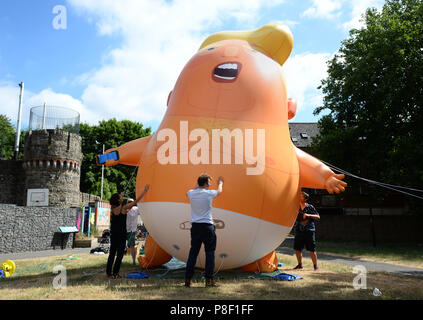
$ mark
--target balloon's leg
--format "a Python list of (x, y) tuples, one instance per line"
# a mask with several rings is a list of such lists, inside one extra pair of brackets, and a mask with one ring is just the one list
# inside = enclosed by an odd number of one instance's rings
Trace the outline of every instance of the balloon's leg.
[(146, 240), (144, 248), (144, 255), (140, 255), (138, 258), (138, 262), (143, 269), (146, 269), (154, 267), (159, 266), (166, 263), (171, 260), (172, 256), (170, 255), (160, 247), (150, 235), (149, 235)]
[(243, 272), (252, 272), (269, 273), (274, 271), (277, 270), (278, 266), (278, 262), (277, 258), (276, 253), (277, 252), (273, 251), (268, 254), (260, 259), (242, 267)]

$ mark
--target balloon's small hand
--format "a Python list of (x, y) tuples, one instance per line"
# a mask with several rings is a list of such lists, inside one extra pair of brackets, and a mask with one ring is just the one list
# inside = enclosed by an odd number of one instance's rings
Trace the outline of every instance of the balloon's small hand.
[(327, 191), (331, 194), (335, 193), (339, 193), (345, 191), (345, 187), (347, 186), (347, 182), (345, 182), (341, 180), (345, 178), (345, 174), (334, 174), (334, 175), (328, 178), (325, 182), (325, 187)]
[(144, 189), (144, 192), (147, 192), (148, 191), (150, 186), (148, 185), (150, 184), (147, 184)]

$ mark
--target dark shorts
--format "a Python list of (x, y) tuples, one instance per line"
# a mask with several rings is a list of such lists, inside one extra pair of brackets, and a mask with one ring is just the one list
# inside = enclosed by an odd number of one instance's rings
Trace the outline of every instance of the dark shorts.
[(316, 247), (315, 232), (313, 231), (306, 231), (302, 232), (297, 232), (295, 233), (294, 244), (294, 250), (302, 251), (305, 246), (306, 250), (313, 252), (316, 251)]
[(127, 239), (127, 247), (131, 247), (136, 245), (135, 244), (136, 232), (127, 232), (126, 241)]

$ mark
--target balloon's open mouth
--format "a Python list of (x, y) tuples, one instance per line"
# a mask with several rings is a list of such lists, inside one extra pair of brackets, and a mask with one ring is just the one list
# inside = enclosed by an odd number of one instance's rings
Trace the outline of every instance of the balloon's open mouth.
[(215, 67), (212, 77), (214, 81), (221, 82), (231, 82), (235, 81), (239, 74), (241, 68), (241, 64), (237, 62), (226, 62)]

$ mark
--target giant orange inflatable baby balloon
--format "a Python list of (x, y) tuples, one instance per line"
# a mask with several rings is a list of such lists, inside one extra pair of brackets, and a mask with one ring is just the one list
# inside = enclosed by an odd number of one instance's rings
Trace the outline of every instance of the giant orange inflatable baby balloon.
[[(224, 193), (214, 200), (212, 214), (215, 222), (217, 235), (216, 268), (221, 270), (242, 267), (247, 271), (271, 272), (277, 268), (277, 261), (274, 250), (280, 245), (290, 231), (296, 219), (301, 188), (325, 189), (330, 193), (345, 191), (344, 175), (337, 175), (319, 160), (296, 148), (291, 142), (288, 121), (295, 116), (296, 102), (287, 98), (286, 86), (281, 67), (290, 55), (293, 45), (293, 36), (286, 26), (278, 24), (268, 24), (256, 30), (223, 32), (216, 33), (205, 40), (198, 51), (186, 64), (167, 100), (167, 111), (158, 129), (153, 135), (129, 142), (117, 148), (107, 150), (106, 154), (99, 156), (99, 164), (104, 163), (108, 166), (122, 164), (139, 167), (136, 187), (138, 195), (146, 184), (150, 184), (150, 190), (139, 204), (143, 221), (150, 235), (147, 239), (144, 256), (138, 257), (141, 267), (147, 268), (163, 264), (170, 260), (172, 256), (183, 261), (187, 260), (190, 247), (190, 204), (185, 192), (194, 187), (197, 177), (203, 172), (215, 177), (223, 176), (225, 180)], [(201, 268), (205, 267), (205, 255), (202, 247), (196, 266)]]

